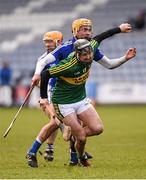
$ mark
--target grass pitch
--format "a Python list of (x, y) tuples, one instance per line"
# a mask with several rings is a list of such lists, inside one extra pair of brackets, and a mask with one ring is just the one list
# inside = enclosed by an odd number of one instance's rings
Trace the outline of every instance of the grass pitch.
[[(44, 124), (48, 121), (44, 114), (38, 109), (32, 109), (24, 108), (18, 117), (8, 136), (4, 140), (3, 133), (7, 128), (18, 109), (17, 108), (7, 109), (1, 108), (0, 111), (0, 179), (72, 179), (100, 179), (105, 178), (113, 179), (117, 178), (126, 179), (142, 179), (146, 178), (146, 109), (144, 105), (142, 106), (99, 106), (97, 109), (104, 123), (105, 130), (103, 134), (98, 136), (88, 138), (86, 149), (90, 153), (95, 157), (91, 160), (92, 166), (87, 168), (83, 167), (72, 167), (68, 166), (69, 156), (68, 143), (64, 142), (60, 132), (59, 132), (55, 146), (55, 158), (53, 162), (45, 162), (42, 156), (38, 154), (39, 168), (34, 169), (27, 166), (27, 162), (25, 158), (26, 153), (35, 139), (36, 135)], [(46, 143), (40, 149), (43, 153)]]

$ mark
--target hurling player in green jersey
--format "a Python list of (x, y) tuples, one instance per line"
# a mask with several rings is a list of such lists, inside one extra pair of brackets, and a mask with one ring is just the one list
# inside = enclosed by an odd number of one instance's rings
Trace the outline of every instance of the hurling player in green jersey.
[[(101, 119), (95, 109), (88, 100), (86, 96), (85, 84), (89, 75), (89, 71), (93, 60), (94, 60), (102, 65), (107, 68), (112, 69), (117, 67), (136, 56), (136, 48), (131, 48), (127, 51), (123, 57), (115, 59), (108, 59), (105, 55), (101, 54), (97, 47), (98, 45), (96, 41), (94, 40), (89, 41), (85, 39), (78, 39), (74, 44), (75, 51), (67, 58), (59, 62), (56, 66), (52, 67), (47, 70), (43, 71), (41, 75), (40, 96), (40, 103), (41, 107), (45, 110), (47, 103), (48, 105), (47, 96), (47, 85), (50, 78), (54, 76), (58, 78), (56, 84), (53, 94), (52, 99), (56, 114), (59, 120), (63, 122), (66, 125), (71, 127), (71, 131), (76, 140), (75, 146), (77, 151), (79, 160), (79, 164), (86, 166), (90, 166), (89, 162), (85, 155), (84, 150), (86, 142), (86, 137), (101, 134), (103, 131), (103, 124)], [(84, 128), (78, 120), (79, 119), (84, 123)]]

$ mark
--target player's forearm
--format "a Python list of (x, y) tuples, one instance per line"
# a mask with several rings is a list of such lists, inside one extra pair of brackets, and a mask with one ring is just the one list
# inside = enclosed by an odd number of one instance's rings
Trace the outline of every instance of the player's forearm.
[(114, 59), (110, 59), (105, 56), (104, 55), (102, 59), (98, 61), (101, 65), (109, 69), (113, 69), (119, 66), (127, 61), (126, 56), (125, 56), (118, 58)]
[(121, 32), (121, 29), (118, 27), (111, 29), (104, 32), (94, 37), (93, 39), (95, 39), (98, 43), (99, 44), (105, 39), (106, 39), (116, 34)]
[(38, 60), (36, 65), (35, 74), (39, 74), (39, 76), (46, 65), (55, 61), (56, 60), (54, 56), (50, 53), (48, 55), (43, 58)]
[(47, 94), (47, 90), (48, 82), (51, 76), (48, 70), (46, 70), (42, 72), (41, 75), (40, 90), (40, 96), (43, 100), (44, 99), (48, 97)]

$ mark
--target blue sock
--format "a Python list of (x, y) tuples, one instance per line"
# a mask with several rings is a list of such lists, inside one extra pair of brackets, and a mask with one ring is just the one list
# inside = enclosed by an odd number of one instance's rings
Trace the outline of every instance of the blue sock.
[(76, 163), (78, 163), (78, 159), (77, 152), (74, 152), (70, 150), (70, 161)]
[(42, 144), (40, 140), (39, 142), (38, 138), (37, 140), (35, 140), (31, 148), (28, 152), (28, 153), (32, 153), (36, 154), (38, 150)]

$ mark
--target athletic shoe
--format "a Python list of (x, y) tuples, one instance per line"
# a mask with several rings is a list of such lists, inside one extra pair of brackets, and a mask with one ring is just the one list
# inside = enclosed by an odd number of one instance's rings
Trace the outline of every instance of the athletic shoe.
[(87, 167), (91, 165), (89, 161), (88, 160), (87, 156), (84, 154), (83, 156), (79, 158), (79, 165), (85, 167)]
[(86, 155), (88, 159), (92, 159), (93, 157), (90, 153), (86, 152), (85, 151), (85, 155)]
[(72, 152), (71, 150), (70, 155), (70, 161), (69, 165), (74, 166), (78, 164), (78, 157), (76, 152)]
[(45, 153), (44, 154), (44, 159), (47, 161), (53, 161), (54, 157), (53, 153), (54, 155), (54, 151), (49, 149), (46, 149)]
[(32, 167), (37, 168), (38, 166), (36, 155), (37, 154), (31, 153), (27, 153), (26, 158), (29, 166)]

